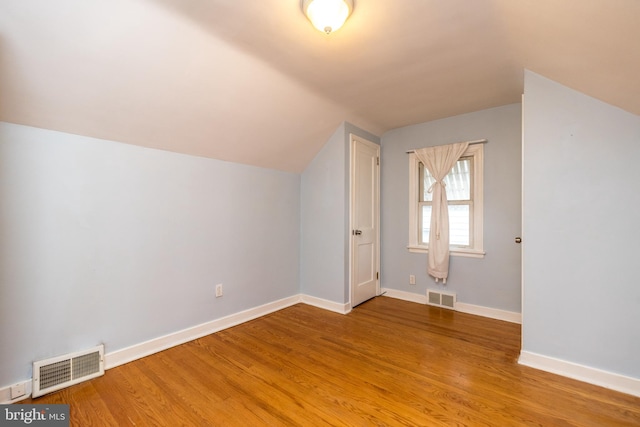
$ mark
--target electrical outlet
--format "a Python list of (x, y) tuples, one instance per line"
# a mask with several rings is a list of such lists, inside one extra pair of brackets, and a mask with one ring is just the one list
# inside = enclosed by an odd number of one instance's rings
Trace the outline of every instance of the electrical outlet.
[(415, 285), (416, 283), (415, 279), (415, 275), (410, 275), (409, 278), (409, 284), (411, 285)]
[(223, 295), (223, 289), (222, 284), (217, 284), (215, 288), (215, 294), (216, 298), (222, 297)]
[(26, 394), (26, 390), (25, 383), (21, 383), (10, 387), (10, 397), (12, 400), (20, 397), (25, 395)]

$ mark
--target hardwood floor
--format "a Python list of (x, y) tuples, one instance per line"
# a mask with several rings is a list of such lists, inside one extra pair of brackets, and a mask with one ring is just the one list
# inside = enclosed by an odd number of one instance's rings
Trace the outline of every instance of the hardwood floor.
[(69, 403), (72, 425), (77, 426), (263, 426), (318, 426), (322, 425), (357, 426), (640, 426), (640, 399), (519, 365), (520, 329), (518, 325), (384, 297), (379, 297), (361, 305), (345, 316), (301, 304), (107, 371), (105, 376), (23, 403)]

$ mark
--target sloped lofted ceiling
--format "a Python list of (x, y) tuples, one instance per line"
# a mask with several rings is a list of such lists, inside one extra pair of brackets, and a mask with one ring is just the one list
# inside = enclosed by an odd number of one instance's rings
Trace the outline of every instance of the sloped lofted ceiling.
[(378, 135), (393, 128), (520, 101), (524, 67), (631, 112), (640, 115), (640, 0), (355, 0), (355, 11), (342, 29), (327, 37), (313, 28), (301, 12), (299, 0), (0, 0), (0, 120), (167, 150), (300, 173), (344, 119)]

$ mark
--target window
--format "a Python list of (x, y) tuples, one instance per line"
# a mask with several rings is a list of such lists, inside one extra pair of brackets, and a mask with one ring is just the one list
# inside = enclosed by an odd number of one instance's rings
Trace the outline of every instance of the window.
[[(450, 251), (451, 255), (474, 257), (483, 257), (483, 194), (483, 144), (471, 144), (445, 178), (446, 189), (448, 201), (450, 236)], [(427, 252), (428, 248), (432, 195), (429, 190), (435, 180), (414, 153), (410, 153), (410, 210), (409, 251), (414, 252)]]

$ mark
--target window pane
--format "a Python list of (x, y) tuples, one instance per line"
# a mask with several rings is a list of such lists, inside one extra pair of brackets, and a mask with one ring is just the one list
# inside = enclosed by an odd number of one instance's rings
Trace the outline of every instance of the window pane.
[[(470, 205), (448, 205), (449, 216), (450, 238), (450, 245), (459, 246), (470, 246)], [(421, 239), (420, 244), (428, 245), (429, 240), (430, 226), (432, 207), (423, 205), (421, 211), (420, 225), (421, 229), (420, 237)]]
[(471, 160), (467, 158), (468, 159), (460, 159), (454, 166), (449, 174), (445, 177), (444, 181), (446, 185), (447, 197), (448, 200), (470, 200), (471, 188)]
[(420, 244), (428, 245), (429, 240), (429, 236), (431, 216), (432, 206), (422, 206), (420, 222), (421, 222), (421, 240)]
[(470, 209), (469, 205), (448, 205), (449, 216), (450, 238), (450, 245), (461, 246), (470, 246)]
[(422, 180), (421, 182), (422, 186), (421, 190), (422, 200), (420, 201), (432, 201), (432, 193), (429, 192), (430, 186), (436, 181), (426, 167), (424, 167), (422, 163), (420, 163), (421, 170), (422, 174), (421, 173)]
[[(470, 200), (471, 192), (471, 158), (464, 158), (458, 160), (448, 175), (443, 179), (446, 186), (447, 200)], [(428, 170), (420, 162), (420, 169), (422, 180), (421, 182), (422, 186), (421, 191), (422, 201), (432, 201), (432, 193), (427, 192), (435, 180)]]

